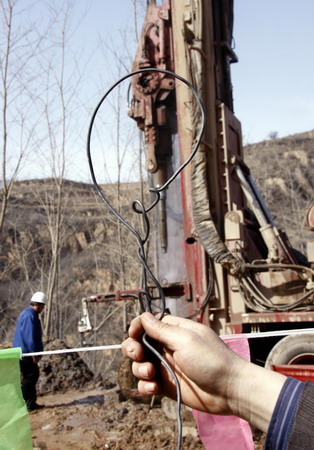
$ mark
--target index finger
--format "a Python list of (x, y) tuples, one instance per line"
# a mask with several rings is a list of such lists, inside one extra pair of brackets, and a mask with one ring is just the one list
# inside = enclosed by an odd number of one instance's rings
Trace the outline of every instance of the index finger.
[(129, 337), (133, 339), (138, 340), (142, 337), (145, 332), (141, 321), (140, 316), (138, 316), (132, 320), (128, 331)]
[(121, 347), (123, 355), (135, 361), (140, 361), (143, 359), (144, 355), (144, 350), (143, 346), (140, 342), (129, 337), (128, 339), (127, 339), (123, 342)]
[[(165, 323), (192, 331), (194, 331), (200, 334), (208, 333), (209, 328), (204, 325), (188, 319), (167, 314), (163, 316), (161, 322)], [(148, 321), (153, 316), (149, 313), (144, 313), (140, 316), (139, 316), (132, 320), (129, 329), (129, 335), (131, 338), (139, 340), (143, 335), (145, 331), (142, 320), (142, 317)]]

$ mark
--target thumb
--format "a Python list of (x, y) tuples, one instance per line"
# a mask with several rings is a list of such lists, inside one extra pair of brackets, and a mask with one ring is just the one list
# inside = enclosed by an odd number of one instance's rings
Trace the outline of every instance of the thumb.
[(187, 339), (187, 330), (184, 330), (176, 325), (171, 324), (159, 321), (152, 313), (144, 312), (140, 317), (141, 322), (144, 329), (149, 336), (153, 339), (168, 347), (170, 350), (174, 351), (178, 349)]

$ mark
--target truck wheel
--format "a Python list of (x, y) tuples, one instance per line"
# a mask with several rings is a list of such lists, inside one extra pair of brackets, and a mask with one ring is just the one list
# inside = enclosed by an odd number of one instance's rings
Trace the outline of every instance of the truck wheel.
[(314, 364), (314, 334), (308, 334), (299, 334), (287, 336), (279, 341), (271, 350), (265, 362), (265, 368), (271, 369), (273, 365), (281, 365)]

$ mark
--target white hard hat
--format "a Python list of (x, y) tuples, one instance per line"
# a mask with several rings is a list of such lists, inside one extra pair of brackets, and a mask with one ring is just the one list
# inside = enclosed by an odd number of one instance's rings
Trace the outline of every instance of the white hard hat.
[(35, 292), (32, 297), (30, 302), (33, 303), (38, 303), (45, 304), (46, 302), (46, 297), (45, 293), (41, 292)]

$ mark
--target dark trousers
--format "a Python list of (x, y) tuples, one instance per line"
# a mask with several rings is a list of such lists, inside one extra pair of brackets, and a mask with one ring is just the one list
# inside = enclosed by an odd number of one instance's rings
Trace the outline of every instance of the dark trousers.
[(22, 386), (22, 390), (23, 396), (27, 405), (28, 409), (31, 409), (36, 402), (37, 397), (36, 390), (36, 384), (38, 380), (39, 376), (39, 369), (37, 364), (32, 361), (34, 360), (30, 357), (26, 357), (21, 359), (20, 362), (21, 376)]

